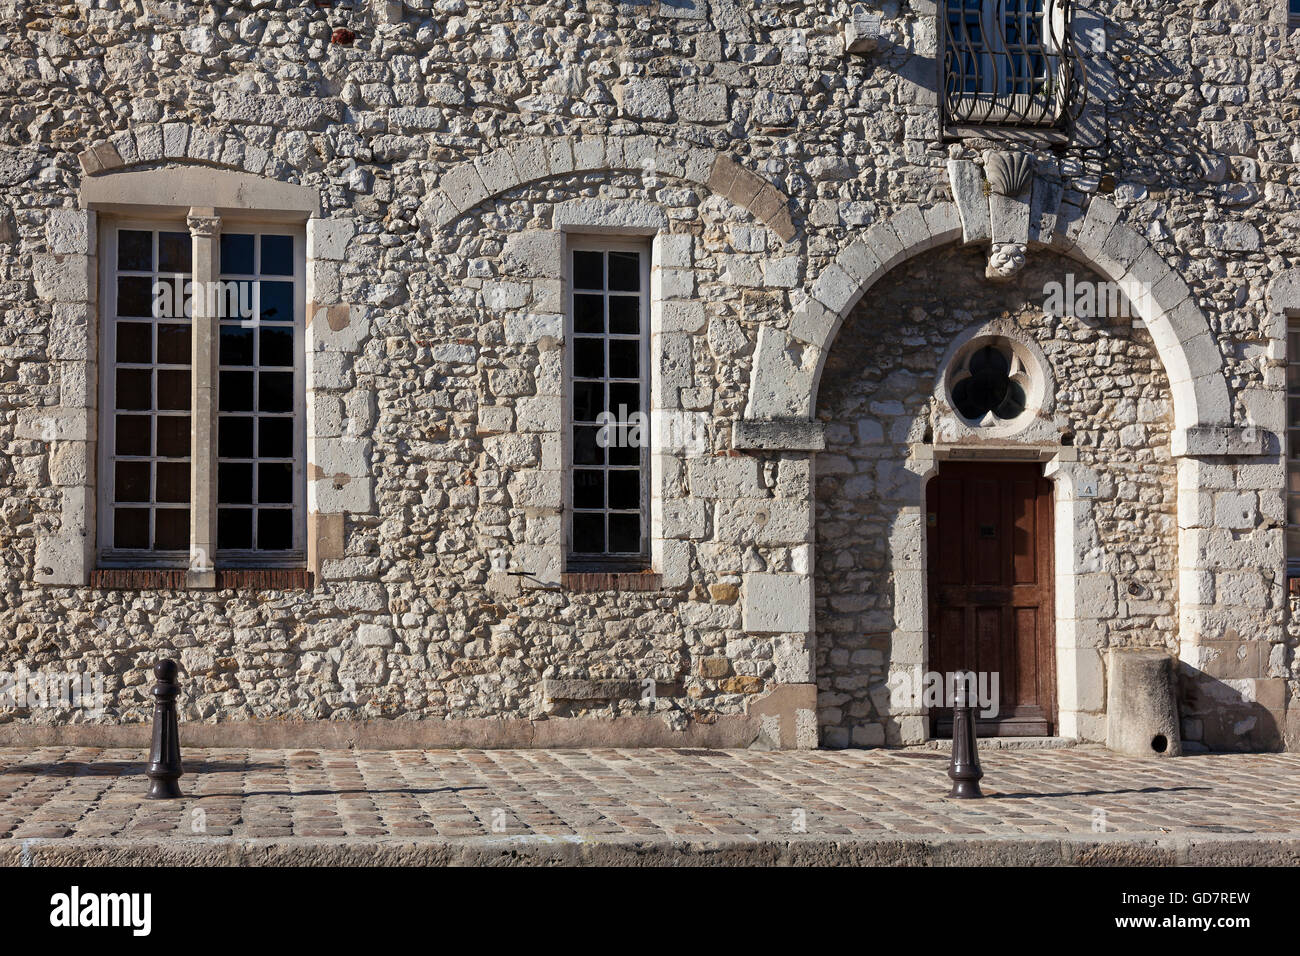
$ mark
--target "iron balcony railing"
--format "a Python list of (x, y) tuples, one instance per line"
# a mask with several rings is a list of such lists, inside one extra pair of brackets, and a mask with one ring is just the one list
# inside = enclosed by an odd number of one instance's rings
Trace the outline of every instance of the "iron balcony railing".
[(1085, 97), (1085, 70), (1072, 39), (1072, 0), (946, 0), (946, 13), (941, 17), (943, 40), (943, 79), (945, 118), (948, 128), (966, 126), (1065, 129), (1082, 113)]

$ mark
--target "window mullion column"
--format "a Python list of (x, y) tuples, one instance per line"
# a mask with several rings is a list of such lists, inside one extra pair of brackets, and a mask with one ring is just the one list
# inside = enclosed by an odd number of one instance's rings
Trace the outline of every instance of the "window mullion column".
[(218, 356), (218, 316), (215, 308), (220, 296), (210, 295), (217, 273), (216, 249), (222, 221), (211, 207), (191, 207), (187, 221), (192, 239), (193, 282), (192, 311), (192, 374), (190, 502), (190, 560), (186, 586), (194, 588), (215, 588), (216, 510), (216, 400)]

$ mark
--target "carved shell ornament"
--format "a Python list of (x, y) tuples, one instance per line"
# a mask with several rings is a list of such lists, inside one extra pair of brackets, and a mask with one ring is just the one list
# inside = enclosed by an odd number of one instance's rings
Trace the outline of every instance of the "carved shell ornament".
[(1028, 190), (1033, 178), (1034, 167), (1033, 158), (1029, 154), (1004, 151), (990, 151), (986, 158), (986, 175), (993, 192), (999, 195), (1011, 197), (1019, 196)]

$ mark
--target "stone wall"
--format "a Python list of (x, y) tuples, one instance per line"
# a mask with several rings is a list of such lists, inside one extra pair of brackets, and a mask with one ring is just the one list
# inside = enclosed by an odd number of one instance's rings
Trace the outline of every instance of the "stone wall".
[(846, 322), (828, 361), (818, 405), (818, 418), (827, 423), (827, 449), (817, 460), (817, 606), (819, 713), (824, 743), (870, 745), (900, 738), (889, 686), (892, 634), (895, 628), (891, 530), (902, 511), (916, 506), (913, 484), (902, 466), (916, 445), (935, 441), (934, 425), (943, 412), (935, 393), (942, 360), (958, 335), (994, 323), (1004, 323), (1040, 346), (1050, 366), (1056, 397), (1050, 421), (1056, 443), (1071, 442), (1081, 463), (1100, 477), (1090, 527), (1075, 530), (1088, 572), (1104, 572), (1110, 577), (1094, 646), (1162, 646), (1177, 652), (1176, 472), (1167, 446), (1172, 420), (1168, 383), (1148, 334), (1122, 315), (1087, 321), (1044, 311), (1045, 287), (1072, 274), (1079, 285), (1104, 282), (1100, 276), (1052, 253), (1038, 255), (1014, 283), (996, 286), (984, 279), (984, 256), (972, 249), (944, 249), (913, 259), (877, 284)]
[[(239, 0), (200, 6), (155, 0), (1, 2), (0, 12), (11, 27), (0, 50), (0, 187), (0, 669), (70, 667), (105, 671), (115, 701), (104, 722), (144, 718), (143, 668), (162, 652), (179, 651), (189, 683), (188, 717), (211, 719), (663, 714), (671, 727), (738, 713), (776, 686), (810, 684), (812, 637), (796, 617), (812, 554), (812, 446), (735, 450), (730, 425), (744, 414), (759, 329), (790, 330), (842, 250), (899, 209), (950, 202), (949, 156), (982, 162), (985, 141), (943, 142), (934, 90), (935, 4), (887, 1), (879, 53), (846, 55), (841, 32), (848, 5), (688, 0), (639, 4), (425, 0), (318, 5), (288, 0)], [(318, 272), (352, 323), (310, 414), (335, 429), (358, 484), (330, 489), (330, 546), (312, 590), (245, 592), (134, 591), (40, 584), (38, 542), (62, 533), (75, 505), (50, 441), (22, 418), (62, 407), (77, 371), (61, 357), (69, 311), (56, 286), (67, 261), (53, 212), (77, 207), (86, 182), (160, 164), (229, 169), (314, 189), (335, 243)], [(1082, 15), (1092, 103), (1072, 145), (1034, 151), (1038, 169), (1076, 210), (1103, 195), (1189, 285), (1216, 338), (1235, 423), (1283, 432), (1283, 342), (1263, 303), (1267, 275), (1295, 265), (1300, 157), (1294, 146), (1298, 43), (1269, 4), (1141, 0)], [(639, 231), (659, 254), (658, 407), (703, 415), (709, 447), (698, 459), (665, 457), (657, 477), (659, 591), (583, 594), (560, 588), (555, 557), (558, 522), (558, 208), (586, 202), (617, 220), (632, 208), (654, 211)], [(1137, 583), (1142, 596), (1117, 594), (1105, 641), (1171, 644), (1174, 631), (1169, 409), (1143, 332), (1104, 334), (1029, 322), (1067, 387), (1060, 400), (1086, 454), (1105, 461), (1116, 499), (1098, 512), (1098, 547), (1124, 539), (1125, 554), (1107, 553), (1118, 581)], [(821, 705), (829, 742), (877, 743), (880, 711), (871, 701), (885, 647), (844, 643), (843, 633), (875, 633), (891, 603), (886, 589), (837, 608), (824, 571), (845, 558), (831, 529), (819, 528), (820, 680), (852, 700)], [(820, 401), (830, 427), (817, 514), (833, 518), (861, 494), (881, 496), (874, 451), (899, 448), (922, 399), (902, 377), (884, 381), (903, 417), (871, 416), (867, 380), (840, 375)], [(925, 265), (975, 269), (970, 252), (942, 253), (901, 270), (845, 327), (831, 367), (852, 370), (861, 315), (890, 295), (902, 337)], [(923, 296), (926, 327), (888, 346), (919, 382), (965, 319)], [(543, 583), (515, 591), (491, 577), (492, 554), (505, 550)], [(849, 581), (886, 588), (888, 556), (852, 553)], [(1099, 400), (1074, 384), (1101, 355), (1113, 370)], [(797, 599), (786, 609), (744, 608), (766, 587)], [(969, 290), (992, 311), (1029, 315), (1006, 303), (972, 279)], [(83, 714), (0, 712), (0, 720), (65, 722)], [(647, 705), (633, 689), (649, 679), (657, 693)], [(351, 43), (330, 42), (335, 26), (353, 31)], [(1137, 397), (1121, 376), (1145, 379)]]

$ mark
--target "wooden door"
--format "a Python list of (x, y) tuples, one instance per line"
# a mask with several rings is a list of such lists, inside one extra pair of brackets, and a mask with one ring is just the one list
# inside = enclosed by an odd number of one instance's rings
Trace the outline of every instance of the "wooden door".
[[(1053, 526), (1052, 487), (1037, 464), (974, 463), (944, 463), (927, 487), (929, 586), (929, 671), (943, 673), (961, 670), (999, 673), (999, 712), (996, 718), (976, 721), (980, 736), (1034, 736), (1055, 734), (1056, 684), (1054, 661)], [(951, 737), (951, 708), (931, 709), (932, 733), (937, 737)]]

